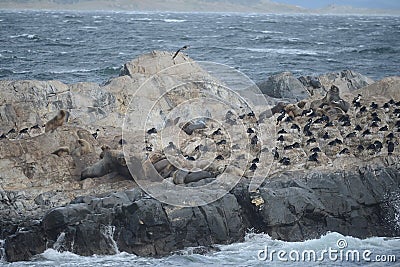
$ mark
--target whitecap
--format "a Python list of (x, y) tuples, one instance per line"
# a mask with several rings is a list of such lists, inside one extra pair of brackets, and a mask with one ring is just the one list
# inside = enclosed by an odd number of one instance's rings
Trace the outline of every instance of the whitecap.
[(265, 30), (260, 32), (268, 34), (270, 33), (273, 34), (283, 34), (283, 32), (277, 31), (271, 31)]
[(239, 49), (244, 49), (252, 52), (265, 53), (276, 53), (281, 54), (300, 55), (317, 55), (321, 52), (319, 52), (312, 50), (293, 49), (289, 48), (236, 48)]
[(81, 28), (86, 29), (98, 29), (98, 27), (94, 26), (84, 26)]
[(186, 22), (186, 20), (176, 19), (165, 19), (162, 21), (170, 23), (177, 23)]
[(129, 20), (134, 21), (152, 21), (153, 19), (145, 17), (146, 18), (132, 18)]

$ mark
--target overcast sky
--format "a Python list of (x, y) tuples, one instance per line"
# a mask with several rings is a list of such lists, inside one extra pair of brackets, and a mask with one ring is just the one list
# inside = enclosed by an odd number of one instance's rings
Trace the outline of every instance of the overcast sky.
[(309, 8), (317, 8), (332, 4), (341, 5), (350, 5), (355, 7), (372, 8), (396, 9), (400, 9), (400, 0), (272, 0), (275, 2), (285, 3), (290, 4), (297, 5)]

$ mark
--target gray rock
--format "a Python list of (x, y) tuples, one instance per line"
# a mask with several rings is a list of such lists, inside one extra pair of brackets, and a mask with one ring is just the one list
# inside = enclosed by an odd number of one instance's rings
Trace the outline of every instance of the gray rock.
[(271, 97), (278, 98), (287, 98), (299, 101), (308, 97), (309, 95), (305, 86), (295, 77), (294, 77), (292, 73), (288, 72), (283, 72), (270, 77), (265, 81), (258, 84), (258, 86), (263, 93)]

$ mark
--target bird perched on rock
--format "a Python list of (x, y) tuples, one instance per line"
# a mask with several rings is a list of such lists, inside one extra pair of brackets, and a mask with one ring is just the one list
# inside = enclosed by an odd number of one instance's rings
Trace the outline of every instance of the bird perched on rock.
[(179, 53), (180, 52), (181, 52), (189, 48), (191, 46), (188, 45), (186, 45), (177, 50), (173, 57), (171, 58), (173, 59), (177, 58), (176, 57)]

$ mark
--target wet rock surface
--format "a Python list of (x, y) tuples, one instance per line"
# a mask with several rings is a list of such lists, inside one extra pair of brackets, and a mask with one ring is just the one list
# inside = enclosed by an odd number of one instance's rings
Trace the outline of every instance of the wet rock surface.
[[(276, 98), (276, 102), (248, 106), (238, 95), (218, 85), (218, 80), (182, 53), (172, 60), (172, 53), (155, 51), (125, 64), (120, 76), (102, 85), (83, 83), (68, 85), (55, 81), (0, 81), (2, 101), (0, 105), (0, 239), (5, 239), (4, 246), (7, 261), (27, 260), (49, 248), (83, 255), (112, 254), (123, 251), (143, 256), (163, 256), (186, 247), (207, 247), (241, 241), (248, 229), (267, 233), (274, 238), (297, 241), (313, 238), (330, 231), (363, 238), (371, 236), (399, 236), (400, 230), (398, 223), (399, 191), (399, 142), (400, 116), (399, 77), (389, 77), (375, 83), (366, 77), (351, 71), (345, 71), (313, 77), (309, 76), (297, 79), (288, 73), (271, 77), (269, 82), (275, 89), (260, 89)], [(181, 199), (178, 191), (160, 199), (139, 188), (137, 184), (158, 190), (175, 189), (201, 193), (186, 196), (181, 206), (166, 204)], [(210, 95), (218, 96), (219, 103), (229, 103), (229, 108), (203, 105), (195, 105), (173, 112), (188, 101)], [(52, 130), (46, 131), (44, 125), (61, 111), (65, 110), (70, 116)], [(333, 96), (329, 90), (334, 85), (340, 91)], [(206, 196), (216, 196), (216, 202), (201, 198)], [(205, 204), (190, 206), (191, 201)], [(269, 114), (258, 120), (259, 113)], [(151, 110), (143, 115), (150, 105)], [(256, 188), (251, 183), (258, 181)], [(214, 114), (211, 120), (207, 114)]]

